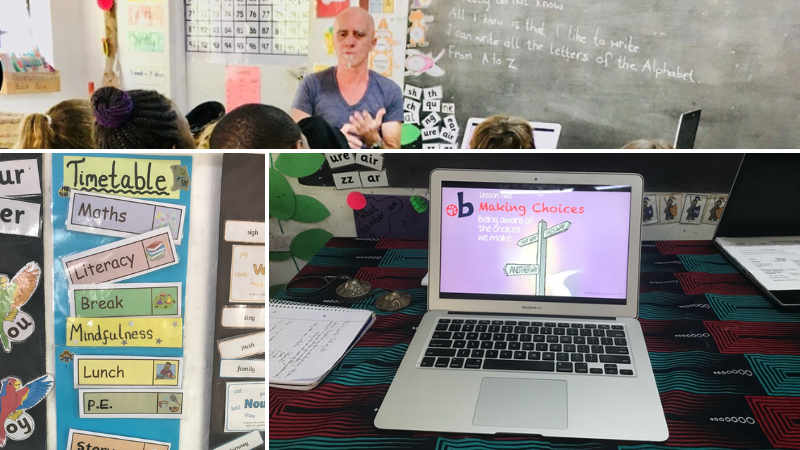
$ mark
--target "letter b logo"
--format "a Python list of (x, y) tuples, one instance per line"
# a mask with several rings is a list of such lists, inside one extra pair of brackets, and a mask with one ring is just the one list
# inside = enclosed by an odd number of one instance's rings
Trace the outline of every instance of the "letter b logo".
[[(474, 208), (471, 202), (463, 202), (463, 192), (460, 192), (457, 194), (458, 198), (458, 217), (460, 218), (469, 216), (473, 214)], [(468, 212), (464, 213), (464, 208), (466, 208)]]

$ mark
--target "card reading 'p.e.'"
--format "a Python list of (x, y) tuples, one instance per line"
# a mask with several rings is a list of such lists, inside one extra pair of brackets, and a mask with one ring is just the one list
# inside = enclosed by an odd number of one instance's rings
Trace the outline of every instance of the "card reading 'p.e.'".
[(178, 257), (169, 229), (163, 228), (145, 233), (62, 258), (62, 262), (70, 284), (94, 284), (116, 282), (134, 277), (167, 267), (178, 264)]
[(181, 205), (99, 194), (73, 190), (70, 194), (70, 200), (66, 225), (67, 230), (119, 237), (129, 237), (157, 229), (168, 227), (176, 246), (180, 245), (183, 237), (183, 227), (186, 207)]
[(176, 389), (156, 389), (138, 390), (116, 389), (79, 389), (79, 396), (80, 418), (144, 418), (167, 419), (183, 419), (184, 411), (183, 407), (184, 399), (183, 391)]

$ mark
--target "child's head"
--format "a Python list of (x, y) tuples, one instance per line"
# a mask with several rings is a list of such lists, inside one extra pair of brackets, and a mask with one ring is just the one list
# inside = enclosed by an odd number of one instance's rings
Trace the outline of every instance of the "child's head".
[(92, 97), (92, 108), (95, 120), (94, 130), (96, 147), (100, 149), (124, 149), (147, 148), (153, 149), (194, 148), (194, 141), (186, 118), (181, 115), (174, 103), (156, 91), (144, 90), (123, 91), (113, 87), (104, 87), (95, 91)]
[(92, 127), (93, 119), (90, 103), (85, 100), (66, 100), (55, 105), (44, 114), (34, 113), (25, 117), (20, 125), (20, 134), (15, 145), (16, 149), (79, 149), (94, 148), (94, 143), (92, 137)]

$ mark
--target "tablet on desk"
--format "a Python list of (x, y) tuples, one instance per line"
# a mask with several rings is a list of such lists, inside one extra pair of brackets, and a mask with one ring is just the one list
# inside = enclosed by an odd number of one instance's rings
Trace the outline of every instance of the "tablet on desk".
[(695, 142), (701, 114), (701, 110), (683, 113), (680, 118), (674, 144), (674, 149), (693, 149)]
[[(561, 124), (552, 123), (528, 122), (533, 130), (534, 144), (537, 149), (557, 149), (557, 146), (561, 131)], [(487, 118), (470, 118), (466, 126), (461, 148), (464, 149), (470, 149), (469, 145), (473, 134), (478, 125), (483, 122)]]

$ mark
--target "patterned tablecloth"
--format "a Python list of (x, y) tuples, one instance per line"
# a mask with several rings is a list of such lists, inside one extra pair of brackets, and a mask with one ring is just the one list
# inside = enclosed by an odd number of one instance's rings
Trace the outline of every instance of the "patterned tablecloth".
[[(269, 447), (273, 449), (383, 449), (406, 448), (466, 449), (490, 448), (507, 449), (800, 449), (800, 311), (778, 310), (758, 289), (721, 255), (709, 241), (670, 241), (642, 243), (641, 290), (639, 315), (671, 436), (664, 444), (531, 438), (385, 431), (375, 428), (372, 423), (426, 308), (426, 289), (419, 282), (427, 272), (427, 241), (332, 238), (297, 276), (346, 274), (371, 282), (373, 287), (406, 290), (414, 296), (410, 306), (396, 313), (379, 312), (374, 306), (376, 295), (354, 304), (353, 308), (370, 309), (379, 316), (376, 323), (319, 386), (309, 392), (269, 389)], [(294, 299), (281, 292), (276, 299)]]

